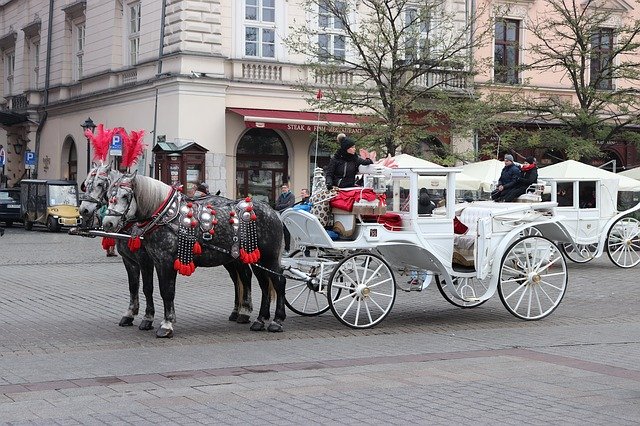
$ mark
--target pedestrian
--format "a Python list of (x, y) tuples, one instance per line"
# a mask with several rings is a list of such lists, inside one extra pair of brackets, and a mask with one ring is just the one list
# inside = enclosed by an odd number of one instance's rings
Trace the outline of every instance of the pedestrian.
[(203, 197), (207, 195), (209, 195), (209, 188), (207, 183), (203, 182), (202, 182), (198, 184), (194, 193), (194, 197)]
[(504, 157), (504, 166), (501, 172), (497, 187), (491, 194), (491, 199), (495, 201), (502, 197), (507, 191), (513, 187), (516, 181), (521, 174), (520, 168), (514, 163), (514, 157), (510, 154), (506, 154)]
[[(295, 198), (294, 194), (290, 190), (288, 184), (284, 183), (281, 188), (281, 193), (278, 198), (275, 205), (275, 210), (281, 213), (286, 209), (292, 207), (295, 203)], [(287, 228), (283, 223), (284, 243), (285, 243), (284, 250), (284, 256), (289, 256), (290, 248), (290, 243), (291, 237)]]
[(300, 204), (309, 204), (309, 200), (310, 196), (308, 189), (304, 188), (301, 191), (301, 199)]
[(435, 204), (430, 198), (427, 188), (420, 188), (419, 192), (418, 203), (418, 214), (431, 214), (435, 208)]
[(332, 157), (325, 173), (326, 185), (328, 189), (332, 189), (333, 187), (344, 188), (352, 187), (356, 186), (356, 176), (359, 165), (368, 165), (373, 164), (373, 160), (360, 158), (356, 153), (355, 141), (347, 137), (343, 134), (339, 134), (337, 139), (341, 146)]
[(532, 156), (527, 156), (521, 167), (521, 174), (517, 179), (513, 186), (509, 190), (504, 192), (502, 196), (497, 201), (501, 201), (510, 202), (516, 200), (521, 195), (525, 194), (530, 185), (537, 183), (538, 175), (537, 167), (535, 158)]

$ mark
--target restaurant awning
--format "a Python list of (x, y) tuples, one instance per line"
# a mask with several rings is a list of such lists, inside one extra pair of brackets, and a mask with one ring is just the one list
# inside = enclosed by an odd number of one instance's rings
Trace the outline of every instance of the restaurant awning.
[(358, 133), (362, 131), (358, 121), (361, 119), (352, 114), (340, 113), (325, 113), (276, 110), (253, 109), (243, 108), (227, 108), (227, 111), (235, 113), (243, 117), (246, 127), (253, 128), (262, 128), (277, 129), (295, 131), (301, 131), (316, 132), (318, 125), (320, 131), (333, 132), (337, 133), (341, 132)]

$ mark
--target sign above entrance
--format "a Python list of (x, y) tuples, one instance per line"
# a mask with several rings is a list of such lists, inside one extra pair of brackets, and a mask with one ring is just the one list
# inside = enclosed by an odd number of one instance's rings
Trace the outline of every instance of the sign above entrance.
[(342, 132), (351, 134), (356, 133), (362, 133), (363, 130), (360, 125), (360, 119), (354, 115), (350, 114), (334, 113), (324, 113), (271, 110), (236, 108), (228, 108), (227, 110), (242, 116), (246, 127), (251, 128), (264, 128), (294, 131), (316, 132), (318, 130), (325, 132), (329, 132), (338, 133)]

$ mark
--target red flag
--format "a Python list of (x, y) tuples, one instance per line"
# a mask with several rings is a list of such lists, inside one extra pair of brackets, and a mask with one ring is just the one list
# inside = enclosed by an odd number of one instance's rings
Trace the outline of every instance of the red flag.
[(316, 96), (316, 99), (319, 100), (323, 97), (323, 93), (321, 89), (318, 89)]

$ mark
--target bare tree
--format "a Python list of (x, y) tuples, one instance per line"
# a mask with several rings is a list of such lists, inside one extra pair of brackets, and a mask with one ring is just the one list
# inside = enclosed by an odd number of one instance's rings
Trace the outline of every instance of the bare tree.
[(538, 122), (560, 125), (545, 131), (547, 135), (541, 143), (545, 145), (564, 145), (570, 158), (591, 157), (597, 155), (601, 146), (622, 137), (628, 140), (640, 141), (637, 133), (628, 133), (630, 127), (640, 124), (640, 99), (637, 88), (640, 78), (639, 48), (640, 44), (640, 21), (632, 18), (629, 13), (613, 10), (608, 3), (602, 0), (546, 0), (547, 9), (528, 22), (527, 29), (531, 34), (533, 42), (528, 48), (530, 62), (524, 65), (522, 69), (555, 74), (565, 86), (571, 88), (573, 96), (555, 96), (541, 97), (537, 94), (519, 99), (519, 109)]
[(392, 154), (401, 146), (405, 152), (419, 150), (419, 142), (430, 135), (427, 129), (450, 124), (446, 112), (452, 103), (474, 99), (473, 81), (472, 77), (478, 65), (473, 59), (474, 53), (484, 40), (488, 30), (478, 30), (476, 23), (482, 11), (472, 9), (473, 2), (465, 0), (305, 0), (306, 19), (295, 23), (286, 42), (291, 51), (305, 55), (305, 65), (311, 77), (296, 86), (314, 96), (320, 87), (325, 95), (319, 99), (311, 95), (309, 100), (313, 107), (320, 109), (361, 113), (368, 143)]

